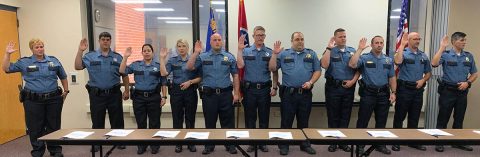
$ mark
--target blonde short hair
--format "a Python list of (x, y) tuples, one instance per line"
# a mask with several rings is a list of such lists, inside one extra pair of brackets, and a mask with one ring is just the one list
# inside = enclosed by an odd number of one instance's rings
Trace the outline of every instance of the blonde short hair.
[(32, 51), (34, 45), (39, 44), (45, 45), (43, 44), (45, 43), (41, 40), (37, 38), (34, 38), (29, 41), (29, 46)]
[(183, 39), (179, 39), (179, 41), (178, 39), (176, 45), (177, 47), (179, 43), (180, 44), (181, 42), (181, 44), (185, 44), (188, 49), (189, 47), (189, 45), (187, 40)]

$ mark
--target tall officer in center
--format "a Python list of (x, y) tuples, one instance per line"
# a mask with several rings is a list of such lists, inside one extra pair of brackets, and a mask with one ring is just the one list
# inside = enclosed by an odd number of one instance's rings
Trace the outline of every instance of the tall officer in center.
[[(300, 32), (294, 32), (291, 36), (291, 49), (282, 50), (280, 41), (275, 42), (272, 56), (269, 62), (269, 67), (270, 71), (274, 72), (281, 68), (282, 72), (282, 84), (280, 88), (279, 94), (281, 98), (281, 128), (292, 128), (294, 118), (296, 115), (297, 123), (297, 128), (308, 128), (308, 123), (312, 105), (312, 87), (321, 75), (321, 69), (319, 60), (316, 53), (312, 50), (304, 47), (304, 35)], [(315, 150), (311, 148), (310, 143), (307, 141), (300, 145), (300, 149), (310, 154), (316, 154)], [(288, 155), (289, 149), (289, 145), (279, 145), (280, 153), (282, 155)]]
[[(359, 82), (360, 87), (359, 92), (360, 98), (360, 105), (358, 115), (357, 128), (367, 128), (373, 111), (375, 114), (375, 128), (385, 128), (387, 121), (390, 104), (394, 102), (396, 97), (396, 78), (394, 72), (394, 62), (391, 58), (383, 54), (384, 40), (381, 36), (376, 36), (372, 38), (371, 43), (372, 51), (368, 53), (361, 55), (363, 50), (368, 47), (366, 38), (361, 39), (357, 50), (350, 60), (349, 65), (352, 68), (358, 69), (361, 73), (362, 78)], [(387, 149), (385, 145), (376, 145), (376, 150), (385, 154), (391, 154), (391, 151)], [(364, 146), (359, 146), (359, 151), (363, 153)]]
[[(123, 59), (122, 55), (110, 49), (112, 36), (107, 32), (102, 32), (99, 36), (99, 41), (100, 48), (95, 51), (88, 52), (83, 56), (83, 52), (87, 49), (88, 45), (87, 39), (81, 40), (75, 60), (75, 69), (80, 70), (87, 69), (89, 76), (89, 80), (86, 86), (89, 96), (92, 125), (92, 129), (105, 129), (105, 117), (108, 109), (110, 125), (112, 129), (123, 129), (124, 127), (123, 105), (122, 98), (126, 101), (129, 97), (129, 79), (127, 75), (120, 75), (119, 68), (120, 64)], [(96, 146), (92, 151), (98, 151), (100, 147)], [(125, 89), (122, 96), (121, 87), (122, 85)], [(125, 149), (125, 146), (118, 146), (119, 149)], [(120, 78), (122, 78), (123, 85), (120, 82)]]
[[(321, 64), (324, 69), (327, 69), (325, 75), (326, 80), (325, 87), (326, 109), (327, 109), (328, 123), (328, 128), (348, 128), (350, 120), (354, 97), (356, 83), (359, 77), (360, 73), (348, 66), (351, 57), (356, 50), (352, 47), (346, 46), (346, 34), (345, 29), (339, 28), (334, 31), (334, 36), (330, 41), (321, 59)], [(352, 149), (347, 145), (339, 145), (339, 148), (349, 153)], [(337, 145), (330, 145), (327, 150), (334, 153), (337, 149)]]
[[(276, 96), (278, 77), (278, 72), (274, 72), (273, 79), (273, 84), (270, 75), (271, 73), (268, 68), (268, 63), (272, 54), (272, 50), (264, 45), (265, 33), (265, 29), (261, 26), (255, 26), (253, 34), (254, 42), (254, 46), (245, 48), (244, 42), (245, 40), (245, 36), (241, 36), (239, 40), (238, 47), (237, 62), (238, 68), (245, 68), (245, 76), (243, 82), (241, 82), (241, 87), (244, 95), (243, 102), (245, 110), (245, 122), (246, 128), (256, 128), (257, 113), (259, 120), (259, 128), (266, 129), (269, 125), (269, 119), (271, 96)], [(266, 145), (262, 145), (258, 148), (264, 152), (268, 152)], [(255, 148), (251, 145), (247, 148), (247, 152), (252, 152)]]
[[(431, 66), (428, 57), (425, 53), (418, 49), (419, 44), (421, 40), (419, 34), (415, 32), (411, 32), (410, 34), (404, 33), (402, 37), (401, 43), (394, 57), (395, 61), (400, 70), (397, 82), (397, 101), (395, 105), (395, 110), (393, 126), (395, 128), (401, 128), (408, 112), (408, 121), (407, 128), (418, 128), (418, 123), (423, 103), (423, 96), (424, 88), (431, 75)], [(409, 147), (425, 151), (426, 147), (422, 145), (409, 145)], [(393, 145), (391, 150), (400, 151), (400, 146), (398, 145)], [(408, 44), (408, 48), (404, 47)]]
[[(201, 90), (202, 106), (205, 119), (205, 127), (209, 129), (216, 128), (217, 119), (220, 119), (221, 128), (235, 128), (234, 113), (234, 102), (238, 102), (240, 96), (238, 72), (235, 58), (231, 53), (223, 50), (222, 49), (223, 44), (221, 34), (215, 33), (210, 37), (210, 42), (212, 49), (206, 52), (199, 54), (202, 50), (202, 43), (198, 40), (195, 45), (194, 52), (187, 63), (187, 69), (192, 70), (199, 69), (202, 78), (200, 90)], [(209, 154), (214, 151), (215, 145), (205, 145), (205, 148), (201, 154)], [(232, 154), (236, 154), (237, 151), (234, 145), (227, 145), (226, 150)], [(230, 79), (230, 74), (233, 78), (233, 85)]]

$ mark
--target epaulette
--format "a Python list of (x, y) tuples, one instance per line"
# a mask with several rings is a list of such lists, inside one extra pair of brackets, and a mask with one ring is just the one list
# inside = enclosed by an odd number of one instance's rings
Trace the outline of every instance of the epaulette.
[(114, 51), (112, 51), (113, 53), (121, 56), (122, 55)]
[(290, 49), (286, 49), (283, 51), (289, 51), (291, 49), (289, 48)]
[(364, 53), (361, 55), (369, 55), (369, 53)]
[(443, 53), (448, 53), (450, 52), (445, 50)]
[(31, 58), (27, 56), (26, 56), (21, 58), (19, 59)]
[(466, 51), (463, 52), (469, 55), (471, 55), (471, 53)]
[(131, 63), (138, 63), (142, 62), (142, 60), (138, 60), (133, 62)]
[(267, 47), (266, 48), (266, 49), (271, 50), (273, 50), (271, 48)]

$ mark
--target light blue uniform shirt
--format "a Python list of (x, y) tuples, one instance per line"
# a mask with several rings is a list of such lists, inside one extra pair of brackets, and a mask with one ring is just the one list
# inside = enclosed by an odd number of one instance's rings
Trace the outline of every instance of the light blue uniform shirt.
[(247, 81), (257, 83), (261, 83), (266, 82), (271, 80), (271, 74), (268, 68), (268, 64), (272, 54), (272, 50), (264, 45), (259, 49), (258, 49), (254, 46), (248, 47), (243, 50), (243, 57), (245, 65), (244, 68), (244, 80)]
[(92, 51), (85, 54), (82, 60), (84, 68), (87, 68), (89, 75), (89, 80), (87, 84), (90, 86), (96, 87), (102, 89), (109, 89), (116, 85), (120, 83), (120, 78), (119, 67), (123, 57), (119, 54), (110, 50), (107, 56), (103, 56), (100, 49), (96, 51)]
[(349, 80), (353, 79), (354, 73), (355, 75), (356, 70), (349, 67), (349, 63), (351, 56), (357, 51), (352, 47), (346, 47), (344, 51), (343, 52), (337, 47), (333, 47), (330, 53), (330, 63), (325, 73), (325, 77), (332, 77), (337, 80)]
[(404, 81), (415, 82), (419, 80), (423, 79), (424, 74), (428, 73), (432, 71), (430, 59), (429, 61), (428, 56), (426, 56), (424, 52), (420, 51), (416, 52), (417, 53), (412, 52), (409, 48), (405, 48), (403, 54), (403, 59), (402, 63), (397, 66), (400, 68), (399, 73), (399, 79)]
[(172, 73), (173, 77), (173, 83), (176, 84), (181, 84), (187, 81), (195, 78), (198, 77), (198, 70), (192, 71), (188, 71), (190, 70), (186, 69), (186, 64), (188, 60), (190, 57), (190, 55), (187, 56), (185, 60), (182, 60), (181, 56), (179, 54), (178, 56), (172, 57), (169, 59), (166, 65), (166, 69), (169, 74)]
[(459, 56), (455, 53), (453, 49), (452, 49), (448, 51), (445, 51), (442, 55), (440, 59), (439, 64), (442, 65), (443, 73), (442, 80), (448, 83), (455, 84), (467, 81), (468, 77), (468, 74), (472, 74), (477, 72), (477, 70), (474, 59), (473, 55), (470, 53), (462, 50), (462, 51)]
[(195, 69), (199, 69), (202, 79), (202, 83), (201, 81), (202, 86), (213, 88), (226, 88), (232, 86), (232, 82), (230, 78), (230, 74), (237, 74), (238, 71), (235, 58), (232, 54), (223, 50), (218, 53), (214, 53), (212, 49), (211, 51), (201, 53), (197, 58), (195, 64)]
[(160, 63), (154, 61), (150, 64), (148, 65), (143, 61), (136, 61), (132, 63), (125, 69), (125, 74), (134, 74), (135, 85), (135, 89), (140, 90), (148, 91), (149, 90), (155, 90), (158, 85), (164, 82), (164, 78), (160, 76)]
[(304, 49), (298, 53), (292, 49), (287, 49), (283, 51), (278, 55), (277, 60), (277, 69), (281, 68), (282, 74), (282, 85), (284, 86), (298, 88), (302, 87), (302, 85), (310, 80), (314, 72), (321, 71), (320, 62), (317, 56), (316, 52), (310, 49)]
[(366, 85), (371, 86), (381, 87), (387, 85), (389, 82), (389, 78), (394, 77), (394, 64), (393, 60), (389, 57), (384, 55), (383, 53), (378, 57), (375, 56), (373, 52), (372, 52), (365, 54), (361, 55), (359, 60), (357, 63), (357, 68), (360, 70), (362, 78)]
[(16, 63), (11, 63), (7, 73), (21, 72), (23, 80), (26, 82), (24, 88), (36, 93), (45, 93), (52, 92), (57, 90), (58, 84), (57, 79), (68, 79), (63, 67), (58, 59), (52, 56), (45, 55), (43, 60), (38, 61), (34, 55), (28, 57), (24, 57), (20, 59)]

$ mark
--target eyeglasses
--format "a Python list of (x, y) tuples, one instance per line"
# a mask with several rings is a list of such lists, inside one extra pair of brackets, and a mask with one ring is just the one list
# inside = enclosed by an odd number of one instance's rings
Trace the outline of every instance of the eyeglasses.
[(264, 34), (259, 34), (255, 35), (255, 37), (266, 37), (266, 35)]

